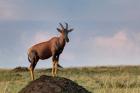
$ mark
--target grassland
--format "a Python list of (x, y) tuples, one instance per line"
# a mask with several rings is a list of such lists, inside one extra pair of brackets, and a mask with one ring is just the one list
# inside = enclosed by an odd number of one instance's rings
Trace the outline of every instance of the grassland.
[[(140, 93), (140, 66), (118, 66), (116, 67), (91, 67), (73, 68), (69, 68), (63, 69), (59, 71), (58, 76), (68, 78), (76, 82), (80, 85), (84, 86), (87, 89), (93, 93)], [(29, 81), (30, 83), (30, 76), (28, 71), (19, 72), (13, 71), (6, 69), (0, 69), (0, 93), (18, 93), (19, 90), (28, 84)], [(51, 70), (49, 69), (37, 69), (35, 72), (36, 79), (37, 78), (43, 74), (47, 75), (51, 75)]]

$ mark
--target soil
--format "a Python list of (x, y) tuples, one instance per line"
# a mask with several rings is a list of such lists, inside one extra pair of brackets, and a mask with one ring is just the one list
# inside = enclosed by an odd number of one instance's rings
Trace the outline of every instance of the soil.
[(43, 75), (41, 76), (39, 76), (41, 77), (35, 80), (30, 82), (26, 87), (22, 89), (19, 93), (92, 93), (86, 90), (86, 89), (74, 82), (68, 79), (61, 77), (55, 77)]
[(13, 69), (11, 70), (15, 72), (20, 72), (29, 71), (27, 67), (19, 67), (21, 66), (17, 67)]

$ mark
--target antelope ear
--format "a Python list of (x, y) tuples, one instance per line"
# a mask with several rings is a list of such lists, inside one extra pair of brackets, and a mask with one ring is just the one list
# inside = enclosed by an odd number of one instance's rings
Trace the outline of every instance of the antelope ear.
[(67, 32), (70, 32), (74, 30), (75, 29), (71, 29)]
[(58, 32), (62, 33), (62, 31), (58, 28), (57, 27)]

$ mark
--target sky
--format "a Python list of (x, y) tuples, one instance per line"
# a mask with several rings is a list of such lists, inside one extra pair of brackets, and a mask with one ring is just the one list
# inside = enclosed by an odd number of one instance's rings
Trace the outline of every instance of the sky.
[[(63, 25), (66, 21), (69, 25), (69, 28), (74, 28), (74, 31), (69, 34), (70, 42), (66, 44), (63, 52), (60, 57), (59, 63), (64, 67), (94, 66), (127, 65), (140, 65), (140, 11), (139, 13), (140, 7), (140, 0), (0, 0), (0, 68), (13, 68), (19, 66), (23, 66), (28, 67), (30, 64), (27, 59), (27, 51), (31, 46), (41, 42), (46, 41), (55, 36), (59, 36), (59, 32), (55, 29), (59, 26), (60, 21)], [(44, 68), (51, 67), (52, 63), (51, 58), (46, 60), (40, 60), (37, 65), (37, 68)]]

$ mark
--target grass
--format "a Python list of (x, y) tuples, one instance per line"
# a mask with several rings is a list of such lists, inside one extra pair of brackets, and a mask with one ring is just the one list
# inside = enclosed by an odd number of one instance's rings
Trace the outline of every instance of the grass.
[[(90, 67), (72, 68), (67, 68), (60, 71), (59, 70), (58, 76), (68, 78), (76, 82), (80, 85), (84, 86), (85, 88), (93, 93), (140, 93), (140, 66), (118, 66), (116, 67)], [(30, 76), (29, 72), (26, 71), (22, 72), (17, 72), (6, 69), (0, 69), (0, 93), (18, 93), (19, 89), (20, 90), (30, 82)], [(51, 75), (51, 70), (49, 69), (37, 69), (35, 72), (35, 77), (37, 78), (42, 75)]]

